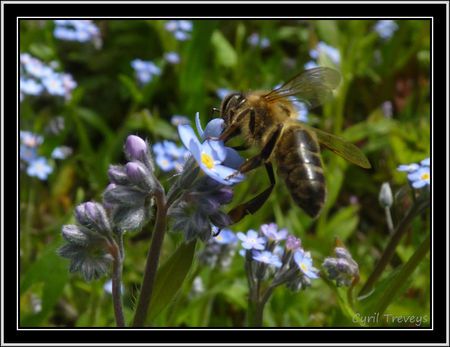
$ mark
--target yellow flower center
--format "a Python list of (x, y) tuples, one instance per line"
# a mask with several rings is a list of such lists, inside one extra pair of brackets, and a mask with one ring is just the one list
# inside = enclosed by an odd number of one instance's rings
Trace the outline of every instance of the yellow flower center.
[(306, 271), (308, 270), (306, 265), (302, 263), (301, 265), (300, 265), (303, 270)]
[(216, 238), (218, 241), (222, 241), (223, 237), (221, 235), (217, 235), (219, 236), (216, 236)]
[(204, 165), (209, 169), (212, 169), (214, 166), (214, 162), (212, 158), (208, 155), (204, 153), (202, 153), (201, 156), (201, 160)]
[(429, 180), (430, 176), (428, 173), (425, 173), (421, 175), (421, 179), (424, 180)]

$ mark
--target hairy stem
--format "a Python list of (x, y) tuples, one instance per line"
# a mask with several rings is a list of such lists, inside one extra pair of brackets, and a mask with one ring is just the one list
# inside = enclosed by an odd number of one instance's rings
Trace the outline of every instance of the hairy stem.
[(155, 191), (155, 198), (157, 205), (157, 212), (156, 221), (151, 246), (148, 255), (142, 283), (141, 290), (132, 326), (143, 326), (146, 318), (148, 309), (150, 302), (159, 261), (160, 254), (165, 234), (167, 222), (167, 206), (165, 202), (165, 196), (163, 188), (161, 187)]
[(373, 287), (375, 283), (380, 276), (387, 265), (391, 259), (394, 253), (396, 248), (405, 232), (407, 231), (408, 227), (414, 218), (428, 208), (430, 204), (429, 196), (425, 194), (421, 194), (416, 200), (398, 225), (394, 232), (388, 245), (382, 255), (374, 270), (363, 287), (359, 292), (358, 296), (362, 296), (368, 293)]
[[(123, 311), (121, 293), (122, 270), (123, 268), (123, 259), (122, 254), (120, 248), (117, 244), (112, 238), (108, 238), (108, 242), (110, 251), (114, 259), (113, 263), (112, 286), (112, 294), (114, 311), (116, 319), (117, 326), (121, 327), (125, 327), (126, 325), (124, 316)], [(122, 236), (122, 235), (118, 236), (121, 243)]]
[(373, 311), (378, 313), (382, 316), (392, 300), (403, 286), (405, 282), (410, 276), (430, 250), (430, 234), (427, 235), (419, 247), (416, 251), (411, 257), (406, 264), (403, 265), (400, 271), (396, 277), (389, 286)]

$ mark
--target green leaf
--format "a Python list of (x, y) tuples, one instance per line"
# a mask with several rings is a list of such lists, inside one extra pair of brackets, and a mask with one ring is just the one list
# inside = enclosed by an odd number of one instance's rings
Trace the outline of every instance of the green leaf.
[(29, 48), (31, 54), (35, 56), (44, 61), (50, 60), (54, 57), (54, 53), (52, 49), (52, 48), (45, 44), (41, 43), (32, 43)]
[(127, 90), (128, 90), (131, 95), (133, 99), (136, 103), (141, 103), (144, 99), (143, 95), (141, 91), (136, 85), (136, 81), (128, 76), (124, 74), (122, 74), (118, 75), (119, 79)]
[(320, 230), (321, 234), (320, 236), (326, 237), (326, 235), (336, 235), (344, 242), (353, 232), (357, 226), (359, 221), (359, 218), (357, 214), (358, 206), (352, 205), (341, 209), (332, 216), (329, 219), (325, 227)]
[(215, 30), (211, 38), (211, 42), (214, 47), (215, 57), (218, 64), (222, 66), (231, 68), (236, 66), (237, 62), (237, 55), (232, 45), (228, 41), (221, 33), (219, 30)]
[(108, 142), (112, 141), (114, 137), (113, 133), (105, 120), (92, 110), (87, 108), (81, 107), (77, 107), (77, 113), (79, 117), (101, 132), (102, 134)]
[(24, 295), (31, 286), (39, 283), (43, 283), (41, 302), (42, 308), (39, 312), (28, 315), (23, 318), (20, 323), (21, 326), (39, 326), (49, 315), (62, 294), (65, 285), (69, 277), (67, 261), (61, 258), (57, 253), (58, 244), (54, 244), (48, 246), (37, 261), (27, 270), (22, 279), (20, 285), (20, 296)]
[(186, 243), (182, 243), (178, 248), (164, 264), (160, 266), (156, 276), (152, 297), (148, 311), (147, 322), (151, 322), (172, 300), (179, 289), (182, 285), (191, 267), (196, 244), (196, 240)]
[(336, 24), (336, 21), (332, 20), (319, 20), (315, 23), (317, 23), (317, 28), (321, 38), (327, 39), (326, 40), (327, 44), (329, 44), (335, 47), (336, 48), (338, 48), (339, 44), (339, 31)]

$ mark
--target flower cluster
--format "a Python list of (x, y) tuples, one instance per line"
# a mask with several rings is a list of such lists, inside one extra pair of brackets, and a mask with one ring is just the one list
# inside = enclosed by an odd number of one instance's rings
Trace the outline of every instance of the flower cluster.
[(137, 78), (140, 83), (145, 84), (146, 84), (152, 81), (153, 77), (153, 76), (162, 74), (161, 73), (161, 69), (157, 66), (151, 61), (145, 61), (140, 59), (136, 59), (131, 62), (131, 65), (135, 71), (136, 78)]
[(107, 188), (103, 194), (103, 204), (110, 212), (111, 221), (113, 222), (115, 232), (120, 233), (139, 230), (150, 217), (150, 207), (152, 199), (150, 198), (155, 187), (156, 178), (154, 176), (154, 168), (150, 152), (148, 143), (139, 137), (131, 134), (127, 138), (124, 151), (129, 161), (126, 165), (111, 165), (108, 173), (111, 183)]
[(170, 171), (174, 169), (178, 172), (181, 172), (189, 154), (189, 153), (183, 146), (178, 146), (173, 142), (165, 140), (163, 142), (159, 142), (154, 144), (152, 148), (154, 153), (156, 156), (155, 161), (158, 166), (164, 171)]
[(191, 38), (190, 32), (191, 34), (193, 27), (193, 26), (192, 22), (188, 20), (170, 20), (165, 23), (165, 29), (169, 32), (173, 33), (176, 40), (181, 41), (185, 41)]
[(51, 95), (63, 96), (68, 100), (71, 96), (71, 92), (77, 85), (70, 74), (55, 72), (53, 68), (45, 64), (38, 59), (33, 57), (27, 53), (20, 54), (20, 98), (23, 100), (24, 95), (41, 95), (45, 92)]
[[(336, 66), (340, 65), (341, 58), (339, 50), (334, 47), (330, 45), (327, 45), (325, 42), (321, 41), (318, 44), (316, 49), (312, 49), (309, 53), (311, 58), (317, 60), (322, 56), (324, 56), (331, 60)], [(308, 62), (304, 65), (305, 69), (310, 69), (316, 67), (318, 67), (317, 63), (313, 61)]]
[(259, 46), (262, 48), (266, 48), (270, 46), (270, 41), (265, 37), (260, 37), (258, 33), (254, 32), (256, 33), (253, 33), (248, 37), (247, 42), (252, 46)]
[(388, 39), (392, 37), (393, 33), (398, 29), (398, 25), (392, 20), (381, 20), (376, 23), (376, 24), (374, 28), (376, 32), (380, 35), (380, 37), (384, 39)]
[[(221, 228), (227, 227), (231, 222), (229, 216), (220, 209), (222, 205), (228, 204), (232, 201), (234, 194), (231, 186), (244, 180), (244, 176), (235, 170), (242, 164), (243, 160), (235, 150), (224, 146), (223, 141), (206, 140), (201, 143), (190, 125), (179, 125), (178, 130), (180, 138), (191, 155), (184, 166), (183, 172), (181, 173), (177, 182), (179, 188), (183, 190), (183, 194), (170, 209), (169, 214), (174, 218), (173, 231), (183, 231), (186, 241), (198, 237), (206, 243), (212, 236), (211, 224)], [(198, 113), (196, 117), (197, 129), (202, 140), (208, 137), (218, 137), (222, 131), (223, 119), (214, 119), (208, 123), (204, 131), (201, 126)], [(200, 170), (207, 175), (200, 176), (197, 180), (198, 174)]]
[[(241, 240), (241, 244), (243, 248), (239, 253), (245, 257), (247, 265), (247, 275), (251, 284), (259, 280), (267, 279), (269, 274), (273, 274), (273, 280), (269, 287), (273, 288), (284, 283), (289, 288), (295, 291), (305, 288), (311, 284), (310, 280), (318, 278), (317, 270), (312, 265), (312, 259), (310, 253), (305, 251), (301, 247), (301, 240), (292, 235), (288, 235), (287, 229), (278, 230), (278, 226), (274, 223), (261, 225), (259, 232), (254, 230), (250, 230), (245, 234), (241, 232), (237, 232), (237, 237)], [(280, 244), (285, 239), (285, 247), (281, 247)]]
[(81, 42), (94, 41), (99, 38), (100, 31), (98, 27), (90, 20), (55, 20), (54, 37), (61, 40), (74, 41)]
[(357, 263), (353, 259), (347, 249), (343, 247), (336, 247), (334, 250), (336, 258), (326, 257), (322, 265), (329, 273), (329, 278), (336, 281), (336, 286), (346, 286), (350, 287), (354, 278), (359, 275), (359, 268)]
[[(237, 245), (237, 237), (231, 230), (227, 229), (223, 229), (215, 236), (210, 239), (206, 244), (205, 248), (198, 253), (198, 257), (200, 265), (209, 265), (212, 269), (219, 263), (220, 268), (224, 269), (228, 268), (231, 263), (232, 258), (235, 253)], [(214, 235), (219, 231), (217, 227), (212, 226), (212, 231)]]
[(101, 204), (94, 202), (87, 202), (76, 207), (75, 215), (78, 224), (64, 225), (62, 229), (62, 234), (67, 243), (58, 249), (58, 252), (61, 257), (71, 259), (69, 272), (80, 272), (87, 280), (96, 279), (103, 275), (108, 271), (113, 258), (110, 252), (111, 244), (110, 235), (112, 228), (106, 212)]
[(37, 177), (41, 180), (47, 180), (48, 175), (52, 173), (53, 169), (48, 163), (46, 158), (38, 155), (37, 151), (38, 147), (43, 141), (43, 137), (28, 131), (20, 131), (20, 139), (21, 143), (20, 148), (20, 157), (28, 166), (26, 170), (27, 174), (31, 177)]
[(398, 166), (397, 171), (403, 171), (408, 172), (407, 176), (409, 181), (410, 181), (413, 188), (419, 189), (430, 185), (430, 158), (426, 158), (419, 163), (421, 164), (414, 163), (407, 165), (402, 165)]

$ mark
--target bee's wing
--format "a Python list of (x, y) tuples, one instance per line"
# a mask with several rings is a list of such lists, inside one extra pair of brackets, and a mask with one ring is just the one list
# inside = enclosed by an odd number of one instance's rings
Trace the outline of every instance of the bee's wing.
[(323, 131), (316, 128), (311, 127), (303, 123), (301, 123), (304, 127), (315, 133), (320, 144), (324, 146), (338, 155), (349, 161), (354, 164), (367, 169), (371, 168), (371, 164), (361, 150), (356, 146), (349, 142), (343, 138)]
[(340, 82), (340, 73), (333, 69), (325, 67), (319, 67), (307, 70), (299, 74), (278, 88), (263, 96), (268, 102), (272, 102), (278, 99), (292, 96), (296, 97), (299, 101), (304, 102), (309, 109), (313, 108), (322, 104), (330, 98), (332, 94), (332, 90), (338, 86)]

